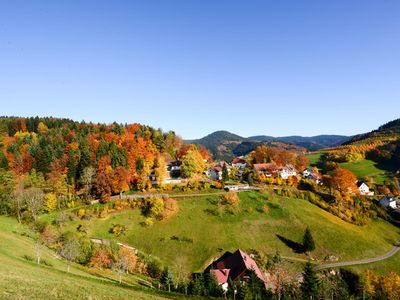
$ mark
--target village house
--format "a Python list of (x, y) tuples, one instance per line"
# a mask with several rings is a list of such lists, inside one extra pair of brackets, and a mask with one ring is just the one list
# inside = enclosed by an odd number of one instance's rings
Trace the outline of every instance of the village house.
[(233, 253), (229, 252), (225, 252), (222, 256), (213, 262), (205, 269), (204, 273), (208, 274), (210, 273), (214, 274), (218, 282), (226, 293), (228, 289), (228, 281), (231, 280), (234, 282), (238, 282), (243, 283), (247, 282), (249, 278), (250, 272), (254, 272), (257, 277), (265, 284), (266, 282), (265, 276), (256, 263), (253, 258), (243, 251), (239, 249)]
[(289, 177), (296, 176), (297, 174), (297, 170), (290, 164), (287, 165), (281, 169), (280, 169), (278, 173), (280, 178), (284, 179), (288, 179)]
[(266, 177), (271, 177), (276, 176), (278, 172), (278, 168), (276, 164), (274, 163), (261, 163), (259, 164), (254, 164), (253, 167), (254, 173), (258, 176), (263, 175)]
[(311, 180), (318, 184), (322, 183), (322, 178), (321, 174), (320, 174), (316, 172), (312, 169), (310, 168), (306, 168), (302, 173), (304, 179)]
[(214, 166), (216, 167), (211, 167), (209, 168), (204, 172), (206, 176), (210, 179), (214, 181), (218, 180), (222, 180), (222, 168), (218, 166)]
[(358, 181), (357, 183), (357, 187), (359, 191), (360, 195), (371, 196), (375, 195), (373, 191), (370, 191), (370, 189), (366, 183), (362, 181)]
[(176, 178), (180, 176), (180, 173), (182, 162), (181, 160), (176, 160), (168, 162), (167, 167), (167, 171), (168, 171), (171, 178)]
[(208, 178), (215, 181), (216, 180), (222, 180), (223, 170), (224, 164), (226, 167), (229, 175), (230, 173), (232, 168), (228, 163), (224, 162), (218, 162), (218, 163), (211, 167), (207, 169), (204, 173)]
[(235, 167), (239, 169), (240, 170), (244, 170), (248, 163), (247, 162), (245, 159), (238, 157), (237, 157), (233, 159), (232, 163), (232, 167)]
[(399, 197), (396, 197), (392, 195), (386, 195), (382, 197), (379, 202), (382, 206), (387, 207), (394, 208), (392, 209), (397, 209), (397, 202), (400, 202)]

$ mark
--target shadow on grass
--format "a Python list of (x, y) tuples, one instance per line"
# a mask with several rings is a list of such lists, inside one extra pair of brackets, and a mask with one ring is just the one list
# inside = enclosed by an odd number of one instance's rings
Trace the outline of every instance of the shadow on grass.
[(296, 253), (304, 253), (305, 251), (304, 246), (300, 243), (293, 241), (282, 236), (278, 234), (275, 235), (284, 243), (284, 244), (290, 248)]

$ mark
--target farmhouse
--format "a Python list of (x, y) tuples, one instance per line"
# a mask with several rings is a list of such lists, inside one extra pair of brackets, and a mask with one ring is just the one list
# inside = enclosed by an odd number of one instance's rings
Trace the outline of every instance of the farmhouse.
[(169, 173), (171, 178), (176, 178), (180, 176), (180, 171), (182, 163), (182, 161), (180, 160), (176, 160), (168, 162), (167, 169), (167, 170)]
[(223, 168), (225, 165), (226, 167), (229, 175), (231, 171), (231, 167), (228, 163), (221, 161), (223, 162), (219, 162), (212, 167), (208, 168), (204, 173), (209, 179), (214, 180), (222, 180)]
[(284, 179), (287, 179), (292, 176), (296, 176), (297, 174), (297, 172), (295, 168), (290, 164), (287, 165), (281, 169), (280, 169), (278, 173), (280, 178)]
[(317, 183), (318, 184), (322, 183), (322, 178), (321, 174), (320, 174), (312, 169), (310, 168), (308, 168), (304, 170), (302, 174), (303, 174), (303, 178), (306, 179), (311, 180)]
[(216, 180), (222, 180), (222, 168), (219, 166), (214, 166), (216, 167), (211, 167), (209, 168), (204, 172), (206, 176), (210, 179), (215, 181)]
[(205, 269), (204, 273), (213, 273), (219, 283), (226, 292), (228, 288), (228, 280), (232, 280), (234, 282), (247, 282), (249, 278), (250, 273), (254, 272), (259, 279), (263, 282), (266, 283), (265, 277), (263, 273), (259, 268), (253, 258), (243, 251), (239, 249), (234, 252), (235, 253), (226, 252), (219, 258), (212, 263)]
[(262, 175), (269, 177), (276, 176), (278, 169), (277, 165), (274, 163), (261, 163), (259, 164), (254, 164), (253, 167), (254, 173), (259, 176)]
[(386, 207), (390, 207), (394, 209), (398, 208), (397, 207), (397, 203), (398, 197), (396, 197), (392, 195), (386, 195), (382, 197), (379, 202), (382, 206)]
[(237, 158), (234, 158), (232, 162), (232, 166), (238, 168), (240, 170), (244, 170), (247, 165), (247, 161), (244, 159), (239, 157), (235, 157)]
[(359, 181), (358, 180), (357, 185), (360, 195), (373, 196), (374, 194), (374, 192), (370, 191), (369, 187), (368, 186), (365, 182), (361, 181)]

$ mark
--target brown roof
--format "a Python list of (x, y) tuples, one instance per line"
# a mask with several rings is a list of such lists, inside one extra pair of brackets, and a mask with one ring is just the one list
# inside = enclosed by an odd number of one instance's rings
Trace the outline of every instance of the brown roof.
[(253, 166), (255, 170), (259, 172), (260, 171), (277, 171), (278, 169), (277, 165), (274, 163), (263, 163), (259, 164), (254, 164)]
[(244, 159), (239, 157), (237, 157), (233, 159), (232, 163), (234, 164), (239, 163), (243, 163), (243, 164), (248, 162)]

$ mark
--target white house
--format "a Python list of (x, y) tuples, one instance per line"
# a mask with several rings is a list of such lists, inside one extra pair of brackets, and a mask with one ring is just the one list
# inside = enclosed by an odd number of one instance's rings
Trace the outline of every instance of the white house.
[(218, 166), (209, 168), (204, 172), (207, 177), (212, 180), (222, 180), (222, 168)]
[(360, 195), (373, 196), (374, 194), (374, 192), (370, 191), (369, 187), (368, 186), (365, 182), (360, 181), (356, 183), (358, 184), (357, 185)]
[(296, 170), (292, 165), (288, 164), (278, 172), (279, 176), (283, 179), (287, 179), (292, 176), (296, 176), (297, 175), (297, 171)]
[(234, 159), (233, 158), (232, 165), (232, 166), (238, 168), (240, 170), (244, 170), (247, 165), (247, 161), (245, 159), (238, 157)]
[(310, 168), (308, 168), (304, 170), (303, 173), (303, 177), (306, 178), (310, 176), (312, 173), (313, 175), (313, 170)]
[(387, 207), (391, 207), (391, 208), (395, 209), (397, 208), (396, 197), (395, 197), (391, 195), (385, 195), (387, 196), (383, 196), (380, 200), (379, 203), (383, 206)]

